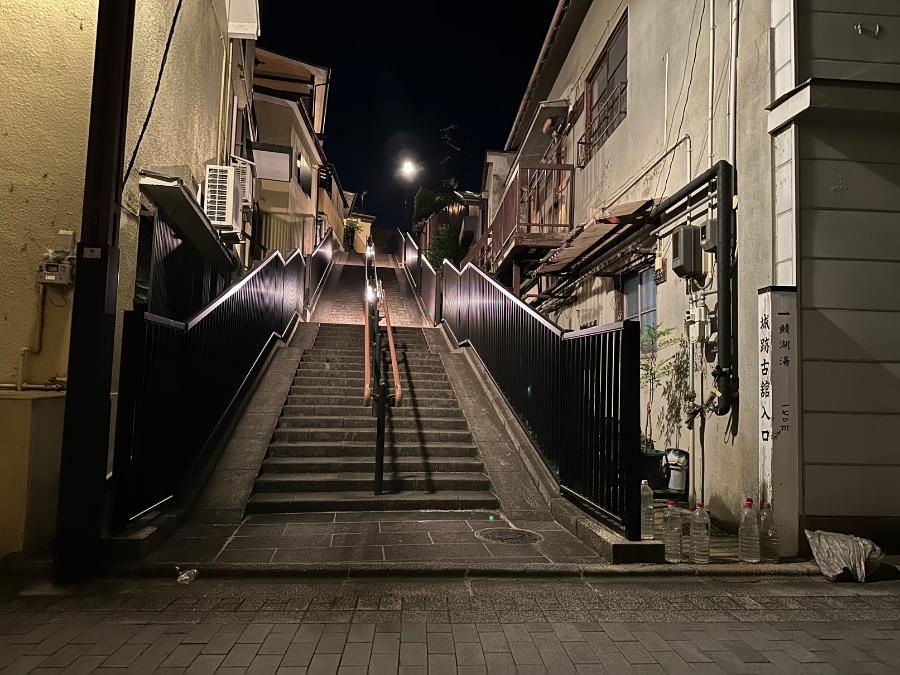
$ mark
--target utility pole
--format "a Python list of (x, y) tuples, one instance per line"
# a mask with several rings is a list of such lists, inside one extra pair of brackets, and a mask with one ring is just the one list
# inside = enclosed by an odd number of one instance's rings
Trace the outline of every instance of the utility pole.
[(61, 460), (54, 572), (57, 582), (75, 582), (90, 578), (98, 566), (106, 491), (106, 474), (109, 440), (111, 387), (119, 261), (118, 242), (135, 8), (135, 0), (99, 0), (81, 235), (77, 250), (77, 275), (74, 296), (68, 369), (68, 380)]

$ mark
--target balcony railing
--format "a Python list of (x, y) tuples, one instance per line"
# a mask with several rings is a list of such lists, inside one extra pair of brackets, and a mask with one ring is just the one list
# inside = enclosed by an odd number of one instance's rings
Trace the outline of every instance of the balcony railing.
[(471, 262), (490, 272), (511, 240), (517, 235), (564, 234), (573, 228), (574, 186), (574, 167), (570, 164), (518, 164), (511, 175), (497, 211), (488, 229), (472, 247), (462, 263)]
[(616, 85), (608, 96), (597, 100), (588, 112), (587, 119), (587, 127), (577, 144), (577, 156), (576, 167), (584, 168), (598, 149), (609, 137), (627, 113), (627, 83), (623, 81)]

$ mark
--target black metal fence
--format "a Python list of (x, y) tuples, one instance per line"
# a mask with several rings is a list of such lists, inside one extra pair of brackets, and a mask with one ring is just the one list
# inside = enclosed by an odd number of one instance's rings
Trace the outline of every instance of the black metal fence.
[(398, 229), (397, 233), (399, 237), (399, 249), (398, 256), (405, 266), (409, 278), (420, 298), (427, 314), (434, 326), (441, 322), (441, 299), (442, 287), (440, 279), (442, 274), (434, 270), (427, 258), (423, 255), (409, 233), (404, 233)]
[(545, 461), (558, 478), (562, 493), (633, 540), (640, 539), (639, 418), (639, 324), (631, 321), (577, 331), (566, 331), (537, 313), (471, 263), (459, 271), (448, 261), (443, 262), (442, 316), (459, 344), (470, 344), (534, 440)]
[(304, 311), (306, 262), (297, 250), (285, 260), (277, 251), (187, 322), (174, 321), (139, 310), (125, 312), (112, 487), (111, 526), (119, 531), (140, 515), (167, 502), (181, 503), (201, 483), (205, 472), (210, 470), (213, 453), (275, 341), (286, 337)]
[(412, 283), (417, 290), (421, 288), (422, 271), (420, 250), (410, 234), (398, 230), (398, 233), (401, 238), (401, 252), (402, 260)]
[(309, 256), (308, 263), (308, 302), (312, 303), (320, 290), (323, 282), (330, 268), (332, 261), (334, 245), (334, 235), (333, 231), (329, 229), (322, 240)]

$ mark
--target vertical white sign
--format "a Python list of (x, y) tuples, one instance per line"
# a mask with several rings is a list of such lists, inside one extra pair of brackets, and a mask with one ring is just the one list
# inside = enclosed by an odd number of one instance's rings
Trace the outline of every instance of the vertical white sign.
[(778, 528), (780, 553), (784, 556), (796, 555), (798, 549), (800, 488), (799, 428), (800, 420), (797, 379), (799, 342), (796, 291), (795, 287), (770, 287), (760, 290), (758, 298), (758, 363), (759, 479), (760, 500), (770, 502), (774, 511)]

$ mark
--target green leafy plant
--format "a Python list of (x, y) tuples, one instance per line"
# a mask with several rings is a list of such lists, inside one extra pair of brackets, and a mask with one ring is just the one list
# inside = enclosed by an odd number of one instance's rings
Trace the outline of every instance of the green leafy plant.
[(438, 228), (428, 248), (424, 250), (424, 255), (428, 260), (432, 267), (436, 270), (442, 265), (444, 258), (449, 260), (458, 266), (464, 254), (464, 252), (459, 244), (459, 228), (448, 224), (442, 224)]
[(430, 217), (431, 215), (440, 211), (450, 204), (459, 201), (454, 193), (437, 193), (425, 187), (420, 187), (416, 193), (413, 204), (413, 221), (419, 223)]
[(675, 334), (675, 328), (669, 327), (663, 328), (656, 324), (649, 324), (643, 328), (640, 336), (642, 355), (640, 366), (640, 381), (641, 387), (647, 389), (648, 393), (647, 397), (644, 436), (653, 444), (653, 421), (652, 410), (656, 390), (668, 379), (674, 374), (677, 364), (677, 353), (664, 355), (660, 354), (682, 343), (683, 339)]

